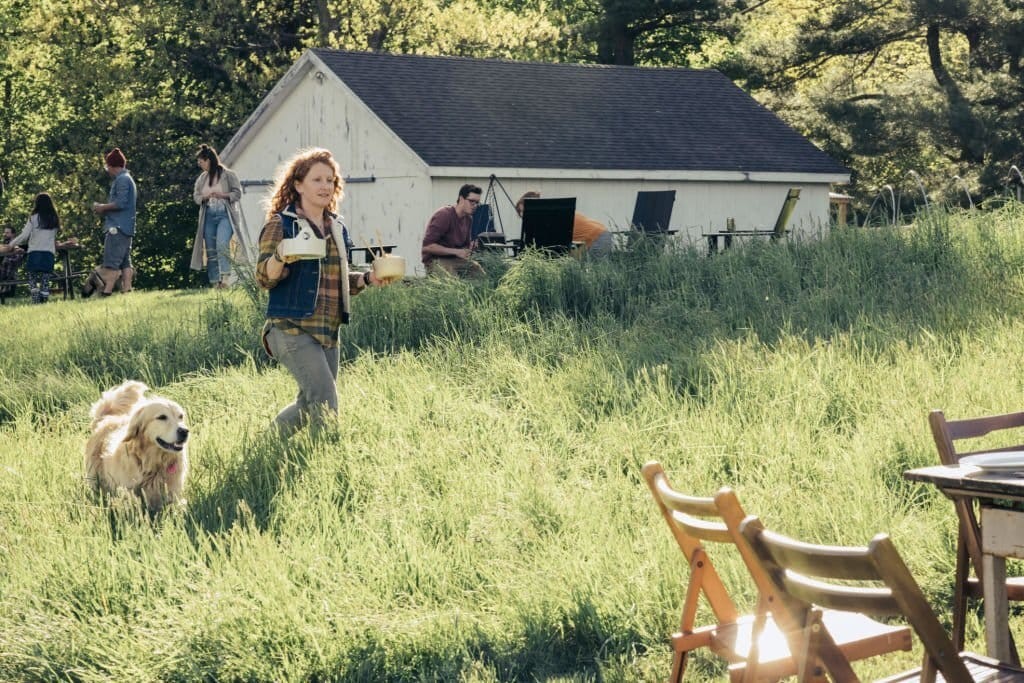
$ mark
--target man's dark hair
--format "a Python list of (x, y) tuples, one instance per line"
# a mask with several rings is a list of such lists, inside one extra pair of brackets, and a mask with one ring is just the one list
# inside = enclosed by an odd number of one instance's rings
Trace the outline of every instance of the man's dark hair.
[(459, 198), (466, 198), (470, 194), (482, 194), (481, 188), (475, 185), (471, 184), (464, 184), (459, 191)]

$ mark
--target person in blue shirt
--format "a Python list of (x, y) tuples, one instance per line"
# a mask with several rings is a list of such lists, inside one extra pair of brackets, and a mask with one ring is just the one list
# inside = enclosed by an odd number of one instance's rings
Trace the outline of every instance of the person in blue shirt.
[(136, 207), (137, 191), (135, 183), (126, 167), (126, 157), (119, 148), (115, 148), (105, 156), (105, 170), (112, 180), (107, 203), (95, 202), (92, 207), (94, 212), (104, 217), (104, 228), (105, 234), (102, 266), (97, 271), (98, 277), (102, 281), (101, 296), (109, 296), (112, 292), (115, 284), (120, 278), (122, 293), (131, 291), (134, 272), (131, 262), (130, 253), (136, 225)]

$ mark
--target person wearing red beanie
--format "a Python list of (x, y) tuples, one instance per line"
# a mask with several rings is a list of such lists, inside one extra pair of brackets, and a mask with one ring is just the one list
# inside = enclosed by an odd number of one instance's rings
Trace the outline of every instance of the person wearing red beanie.
[(115, 148), (105, 155), (106, 166), (113, 168), (124, 168), (126, 165), (126, 158), (120, 148), (115, 147)]
[(121, 280), (122, 293), (131, 291), (134, 269), (131, 264), (130, 252), (135, 231), (137, 189), (134, 181), (126, 168), (126, 157), (120, 149), (116, 147), (104, 156), (105, 170), (112, 180), (107, 203), (95, 202), (92, 207), (94, 212), (104, 217), (105, 236), (102, 266), (95, 271), (96, 279), (91, 276), (82, 290), (84, 297), (92, 293), (90, 286), (101, 286), (101, 296), (110, 296), (117, 279)]

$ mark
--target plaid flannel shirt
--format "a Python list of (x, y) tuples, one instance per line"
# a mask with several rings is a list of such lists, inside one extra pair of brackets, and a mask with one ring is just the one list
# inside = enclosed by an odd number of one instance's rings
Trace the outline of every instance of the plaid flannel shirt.
[[(342, 323), (341, 310), (340, 281), (342, 274), (341, 256), (329, 229), (325, 237), (327, 244), (327, 255), (321, 262), (320, 276), (317, 299), (313, 313), (310, 317), (298, 319), (288, 318), (268, 318), (263, 330), (264, 337), (272, 326), (285, 333), (295, 335), (307, 333), (325, 348), (332, 348), (338, 344), (338, 331)], [(260, 235), (258, 260), (256, 268), (256, 280), (263, 289), (272, 289), (287, 276), (287, 265), (280, 278), (272, 279), (267, 275), (266, 261), (272, 257), (283, 237), (283, 228), (280, 216), (275, 214), (265, 225)], [(362, 273), (358, 271), (348, 271), (349, 292), (353, 295), (362, 291)]]

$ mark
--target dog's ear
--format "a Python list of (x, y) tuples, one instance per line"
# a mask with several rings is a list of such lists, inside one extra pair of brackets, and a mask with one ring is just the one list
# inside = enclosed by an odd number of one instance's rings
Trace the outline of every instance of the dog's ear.
[(146, 405), (141, 405), (135, 410), (130, 419), (126, 435), (126, 440), (136, 440), (140, 438), (144, 429), (146, 421)]

